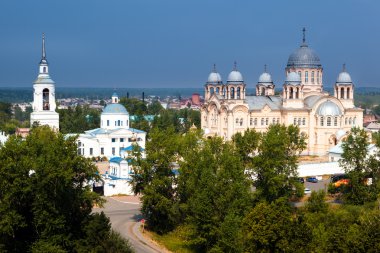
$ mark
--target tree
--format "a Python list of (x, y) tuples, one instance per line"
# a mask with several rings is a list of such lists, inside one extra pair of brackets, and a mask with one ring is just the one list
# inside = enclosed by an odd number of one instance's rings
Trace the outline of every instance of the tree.
[(326, 194), (324, 190), (319, 190), (318, 192), (314, 191), (312, 192), (310, 197), (307, 201), (306, 205), (306, 209), (310, 212), (321, 212), (326, 213), (328, 209), (328, 205), (325, 201), (325, 198)]
[(368, 151), (369, 142), (367, 133), (362, 129), (354, 127), (345, 141), (343, 142), (342, 147), (343, 151), (342, 158), (339, 162), (346, 172), (349, 182), (343, 189), (343, 196), (347, 204), (351, 204), (360, 205), (366, 202), (375, 200), (377, 196), (377, 191), (375, 190), (375, 186), (369, 186), (365, 184), (366, 176), (371, 175), (376, 176), (373, 170), (378, 171), (375, 160), (369, 156)]
[(306, 146), (304, 136), (300, 135), (298, 127), (293, 125), (287, 126), (276, 124), (269, 127), (267, 132), (262, 135), (256, 154), (253, 159), (253, 173), (257, 178), (255, 182), (256, 190), (256, 195), (259, 199), (263, 199), (271, 202), (279, 198), (292, 196), (294, 193), (299, 196), (303, 196), (303, 191), (297, 179), (297, 159), (298, 155)]
[[(91, 215), (92, 207), (95, 202), (100, 205), (104, 202), (97, 194), (91, 191), (88, 182), (92, 180), (99, 180), (96, 167), (87, 159), (77, 154), (77, 145), (74, 138), (65, 138), (62, 134), (54, 132), (47, 126), (33, 128), (25, 141), (18, 137), (12, 136), (0, 150), (0, 249), (12, 252), (53, 252), (74, 251), (77, 240), (86, 238), (86, 233), (84, 229), (93, 215)], [(109, 231), (109, 227), (103, 228)]]

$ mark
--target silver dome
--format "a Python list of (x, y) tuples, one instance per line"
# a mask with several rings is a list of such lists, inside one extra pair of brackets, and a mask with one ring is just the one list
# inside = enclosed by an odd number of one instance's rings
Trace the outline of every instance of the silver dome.
[(266, 84), (270, 84), (273, 83), (272, 79), (270, 74), (266, 72), (265, 72), (260, 75), (258, 83)]
[(298, 85), (301, 84), (301, 78), (299, 74), (295, 72), (290, 72), (287, 76), (285, 83), (288, 84)]
[(220, 74), (217, 72), (211, 72), (208, 77), (208, 79), (207, 83), (212, 84), (220, 84), (222, 83), (222, 79)]
[(227, 81), (227, 83), (232, 84), (239, 84), (244, 82), (243, 78), (241, 73), (235, 69), (236, 70), (231, 71), (228, 76)]
[(320, 62), (320, 59), (314, 50), (310, 49), (306, 43), (304, 43), (288, 57), (287, 68), (321, 68), (322, 66)]
[(344, 71), (339, 74), (336, 82), (339, 83), (352, 83), (352, 80), (350, 74), (347, 72)]
[(339, 107), (333, 102), (329, 100), (327, 100), (320, 105), (317, 110), (317, 114), (321, 116), (335, 116), (342, 115), (342, 113)]

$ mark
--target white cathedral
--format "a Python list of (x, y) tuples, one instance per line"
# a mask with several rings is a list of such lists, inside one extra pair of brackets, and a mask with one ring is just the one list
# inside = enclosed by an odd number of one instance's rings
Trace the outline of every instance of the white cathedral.
[[(145, 148), (146, 132), (129, 127), (129, 114), (125, 107), (119, 103), (118, 95), (115, 92), (112, 96), (112, 102), (106, 106), (101, 114), (101, 124), (99, 128), (86, 131), (82, 134), (69, 134), (66, 136), (78, 136), (78, 153), (86, 157), (93, 157), (104, 156), (109, 159), (113, 157), (127, 157), (132, 148), (132, 144), (138, 144), (143, 152)], [(43, 34), (42, 43), (42, 58), (39, 64), (39, 73), (37, 78), (34, 83), (33, 109), (30, 120), (32, 125), (36, 123), (39, 125), (47, 125), (58, 132), (59, 128), (59, 115), (56, 111), (55, 92), (55, 82), (50, 78), (47, 58), (46, 60), (45, 37)]]
[(285, 72), (285, 79), (281, 95), (275, 95), (275, 86), (269, 73), (265, 70), (260, 76), (256, 88), (256, 94), (252, 96), (246, 96), (246, 84), (241, 73), (236, 69), (236, 64), (228, 76), (227, 82), (223, 83), (221, 76), (215, 69), (211, 72), (205, 85), (205, 102), (201, 109), (201, 126), (207, 136), (219, 136), (229, 141), (233, 135), (238, 132), (242, 133), (249, 128), (253, 128), (261, 132), (265, 131), (270, 124), (278, 123), (288, 125), (293, 124), (299, 126), (301, 133), (307, 137), (307, 147), (303, 154), (314, 155), (325, 155), (329, 149), (345, 138), (352, 127), (363, 127), (363, 110), (354, 106), (354, 85), (350, 75), (346, 70), (344, 65), (334, 85), (334, 94), (332, 95), (323, 90), (323, 68), (317, 54), (307, 44), (305, 40), (305, 28), (304, 30), (303, 41), (300, 47), (289, 56)]

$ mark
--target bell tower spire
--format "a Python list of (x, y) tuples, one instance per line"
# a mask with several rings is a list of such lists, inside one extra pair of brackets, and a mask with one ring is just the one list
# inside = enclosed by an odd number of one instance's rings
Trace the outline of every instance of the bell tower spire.
[(48, 70), (48, 63), (46, 57), (45, 39), (45, 35), (43, 32), (42, 37), (42, 56), (41, 60), (39, 64), (39, 74), (46, 75), (48, 75), (49, 71)]

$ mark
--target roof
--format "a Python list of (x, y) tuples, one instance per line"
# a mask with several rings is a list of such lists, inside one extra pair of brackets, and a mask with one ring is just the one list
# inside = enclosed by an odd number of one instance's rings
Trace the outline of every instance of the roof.
[(310, 49), (306, 43), (304, 43), (290, 55), (288, 59), (287, 68), (295, 68), (299, 67), (304, 68), (321, 68), (322, 66), (320, 62), (320, 60), (318, 56), (315, 52), (314, 50)]
[(260, 110), (264, 108), (266, 104), (267, 105), (268, 105), (271, 110), (280, 110), (282, 106), (282, 98), (279, 96), (246, 96), (246, 103), (248, 104), (249, 108), (249, 110)]
[(124, 114), (128, 115), (129, 114), (125, 107), (122, 105), (120, 104), (114, 103), (112, 104), (108, 104), (103, 110), (102, 114)]
[(96, 128), (91, 130), (85, 131), (85, 134), (93, 136), (100, 134), (111, 134), (118, 131), (123, 130), (129, 131), (133, 133), (147, 133), (144, 131), (132, 128), (120, 128), (112, 129), (100, 128)]
[[(330, 153), (339, 154), (343, 154), (342, 142), (339, 142), (336, 146), (332, 147), (328, 152)], [(377, 145), (374, 144), (369, 144), (367, 147), (367, 149), (368, 151), (372, 149)]]
[(380, 123), (374, 122), (372, 122), (365, 128), (370, 129), (380, 129)]
[(119, 157), (114, 157), (110, 159), (109, 162), (115, 163), (119, 164), (124, 161), (126, 162), (123, 158)]
[(312, 95), (314, 96), (310, 96), (304, 99), (304, 103), (310, 108), (311, 108), (322, 98), (324, 97), (320, 95)]
[[(129, 146), (121, 149), (124, 151), (132, 151), (133, 149), (133, 145), (131, 145)], [(140, 151), (144, 151), (145, 149), (141, 147), (140, 146)]]

